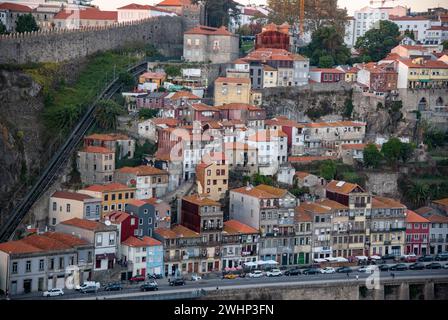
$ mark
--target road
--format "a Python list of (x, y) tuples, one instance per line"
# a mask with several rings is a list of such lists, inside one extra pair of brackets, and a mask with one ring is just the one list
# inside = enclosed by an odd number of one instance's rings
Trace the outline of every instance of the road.
[[(45, 298), (37, 294), (17, 296), (12, 299), (68, 299), (72, 300), (119, 299), (154, 299), (156, 295), (177, 294), (181, 293), (194, 292), (200, 290), (211, 291), (217, 288), (222, 289), (229, 289), (265, 287), (283, 285), (317, 284), (322, 283), (345, 283), (348, 281), (356, 281), (363, 282), (371, 274), (361, 273), (355, 271), (348, 276), (344, 273), (309, 275), (288, 276), (253, 278), (239, 278), (232, 280), (218, 278), (218, 279), (203, 280), (197, 281), (187, 281), (185, 286), (175, 287), (170, 287), (166, 279), (157, 280), (159, 287), (159, 291), (153, 292), (140, 292), (139, 284), (125, 286), (123, 290), (118, 292), (106, 292), (101, 290), (96, 294), (84, 294), (71, 290), (64, 290), (66, 294), (62, 297), (57, 297)], [(395, 279), (406, 278), (433, 278), (448, 277), (448, 269), (430, 270), (420, 270), (394, 271)], [(392, 279), (391, 272), (380, 272), (380, 280), (387, 280)], [(358, 274), (359, 280), (355, 279)]]

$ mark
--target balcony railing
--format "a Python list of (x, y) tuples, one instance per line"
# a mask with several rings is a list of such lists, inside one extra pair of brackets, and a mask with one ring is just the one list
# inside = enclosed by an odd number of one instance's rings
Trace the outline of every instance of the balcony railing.
[(292, 218), (280, 218), (278, 222), (278, 223), (280, 226), (287, 225), (294, 225), (294, 219)]
[(436, 238), (438, 239), (433, 238), (429, 240), (431, 241), (429, 242), (434, 243), (441, 243), (448, 242), (448, 239), (444, 240), (446, 239), (440, 238)]

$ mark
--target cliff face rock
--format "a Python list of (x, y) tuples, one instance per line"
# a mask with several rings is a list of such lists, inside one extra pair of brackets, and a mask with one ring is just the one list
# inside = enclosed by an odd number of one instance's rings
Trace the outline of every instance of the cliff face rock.
[(0, 221), (11, 206), (13, 204), (11, 200), (20, 186), (24, 184), (26, 177), (31, 173), (36, 172), (42, 167), (41, 156), (45, 149), (42, 142), (42, 138), (44, 131), (41, 118), (44, 106), (41, 86), (34, 82), (31, 77), (21, 72), (4, 70), (0, 70), (0, 108), (1, 112), (0, 121)]

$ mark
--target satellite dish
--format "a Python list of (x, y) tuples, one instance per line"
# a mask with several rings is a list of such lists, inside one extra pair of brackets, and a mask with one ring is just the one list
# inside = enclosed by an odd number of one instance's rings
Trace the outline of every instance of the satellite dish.
[(105, 223), (105, 225), (110, 226), (111, 224), (112, 223), (108, 220), (106, 220)]

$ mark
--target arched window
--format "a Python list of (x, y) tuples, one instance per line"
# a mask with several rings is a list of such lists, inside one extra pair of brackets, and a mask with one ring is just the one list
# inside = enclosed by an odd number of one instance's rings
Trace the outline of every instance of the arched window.
[(418, 105), (418, 109), (419, 111), (423, 111), (426, 110), (427, 106), (427, 102), (425, 98), (423, 97), (420, 101)]
[(444, 102), (442, 98), (441, 97), (438, 97), (437, 101), (436, 99), (436, 106), (443, 106), (444, 104)]

